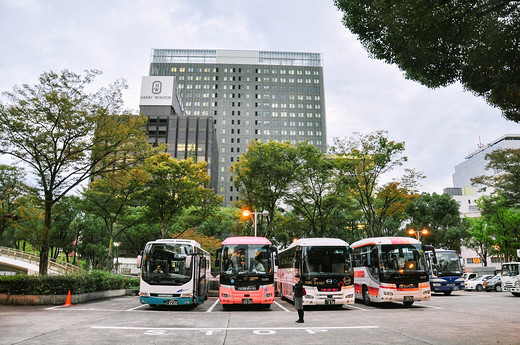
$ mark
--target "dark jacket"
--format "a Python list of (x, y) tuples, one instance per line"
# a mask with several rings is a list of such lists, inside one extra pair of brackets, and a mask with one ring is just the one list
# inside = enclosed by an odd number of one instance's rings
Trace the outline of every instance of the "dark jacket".
[(303, 284), (301, 281), (297, 283), (293, 286), (293, 289), (294, 297), (303, 297)]

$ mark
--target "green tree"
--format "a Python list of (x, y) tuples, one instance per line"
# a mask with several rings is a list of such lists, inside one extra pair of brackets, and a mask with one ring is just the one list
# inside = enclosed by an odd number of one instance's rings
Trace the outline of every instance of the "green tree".
[(213, 190), (206, 187), (209, 183), (209, 177), (207, 174), (207, 162), (195, 162), (191, 159), (181, 160), (174, 159), (168, 153), (161, 153), (148, 158), (144, 168), (148, 174), (146, 188), (143, 194), (143, 198), (146, 209), (146, 214), (150, 221), (155, 221), (159, 223), (161, 227), (161, 238), (166, 238), (175, 218), (182, 214), (183, 210), (191, 206), (206, 208), (210, 208), (215, 206), (221, 204), (221, 198), (215, 194)]
[(371, 56), (397, 66), (405, 72), (406, 77), (433, 88), (460, 82), (464, 88), (486, 99), (488, 103), (501, 109), (505, 118), (516, 122), (520, 122), (520, 50), (518, 44), (520, 21), (520, 8), (517, 1), (503, 0), (433, 0), (384, 1), (374, 0), (334, 0), (335, 5), (343, 12), (343, 24), (354, 33)]
[(25, 175), (23, 168), (0, 164), (0, 245), (2, 242), (2, 238), (5, 231), (19, 216), (16, 212), (17, 207), (16, 200), (23, 195), (25, 189), (25, 185), (23, 180)]
[(377, 131), (370, 134), (355, 133), (355, 137), (344, 139), (335, 138), (334, 144), (329, 150), (336, 156), (335, 163), (344, 183), (352, 195), (357, 201), (362, 209), (367, 226), (366, 231), (369, 236), (381, 236), (383, 232), (383, 225), (388, 217), (395, 217), (397, 211), (405, 200), (407, 192), (412, 192), (415, 188), (418, 180), (423, 175), (409, 169), (401, 179), (380, 187), (380, 180), (384, 174), (403, 164), (408, 158), (402, 155), (405, 149), (403, 142), (397, 142), (387, 139), (385, 131)]
[(509, 207), (507, 201), (499, 195), (488, 197), (482, 197), (477, 203), (482, 215), (482, 219), (486, 222), (487, 228), (487, 233), (493, 240), (493, 245), (489, 249), (491, 254), (496, 254), (502, 256), (505, 260), (509, 260), (516, 255), (516, 250), (520, 245), (520, 209)]
[(54, 248), (54, 252), (52, 258), (56, 260), (61, 250), (65, 253), (67, 262), (69, 262), (69, 254), (74, 251), (74, 243), (77, 239), (76, 233), (70, 225), (78, 215), (79, 211), (78, 205), (80, 202), (79, 198), (75, 196), (66, 196), (56, 203), (54, 209), (54, 215), (51, 230), (49, 234), (49, 238), (50, 246)]
[(488, 162), (486, 168), (490, 171), (499, 172), (492, 175), (484, 175), (472, 179), (473, 184), (483, 186), (482, 190), (486, 190), (489, 186), (493, 192), (501, 195), (506, 206), (516, 207), (520, 207), (520, 149), (502, 149), (498, 150), (495, 150), (487, 154), (485, 158)]
[(76, 246), (79, 255), (83, 262), (84, 263), (79, 266), (85, 269), (105, 269), (108, 255), (108, 251), (106, 243), (108, 242), (108, 234), (106, 233), (103, 219), (93, 214), (82, 214), (81, 217), (77, 217), (71, 225), (78, 230), (79, 236), (79, 240)]
[(470, 237), (461, 221), (458, 203), (449, 194), (444, 194), (440, 195), (435, 193), (431, 194), (423, 193), (416, 199), (407, 206), (406, 211), (410, 222), (407, 226), (419, 230), (425, 227), (430, 231), (429, 235), (420, 238), (424, 243), (433, 245), (437, 248), (453, 249), (460, 252), (462, 241)]
[(142, 129), (146, 120), (145, 116), (117, 115), (121, 114), (122, 98), (122, 90), (127, 87), (123, 81), (119, 81), (92, 94), (86, 92), (86, 87), (92, 83), (99, 71), (89, 71), (83, 76), (65, 70), (60, 73), (46, 72), (39, 77), (39, 84), (32, 86), (25, 84), (21, 87), (15, 86), (12, 92), (4, 92), (10, 104), (0, 104), (0, 154), (8, 154), (23, 162), (35, 177), (40, 189), (40, 194), (43, 201), (44, 215), (40, 252), (40, 275), (47, 274), (49, 250), (49, 232), (51, 228), (52, 208), (57, 202), (84, 181), (91, 177), (113, 169), (116, 162), (119, 168), (126, 164), (132, 164), (139, 159), (139, 147), (135, 142), (142, 142), (137, 139), (146, 135)]
[(93, 214), (103, 219), (108, 237), (108, 253), (106, 269), (111, 272), (113, 264), (113, 242), (120, 234), (127, 230), (135, 224), (133, 221), (124, 221), (130, 208), (135, 205), (136, 199), (144, 189), (146, 179), (144, 170), (141, 167), (137, 166), (132, 168), (104, 173), (101, 177), (90, 183), (89, 188), (83, 191), (83, 196), (82, 209), (86, 212)]
[[(271, 140), (267, 143), (262, 143), (258, 141), (253, 141), (248, 144), (248, 149), (233, 166), (234, 178), (234, 185), (240, 192), (242, 203), (259, 212), (266, 210), (270, 213), (267, 217), (267, 226), (265, 230), (264, 236), (269, 237), (271, 228), (277, 212), (277, 204), (285, 196), (294, 177), (297, 166), (297, 152), (295, 147), (288, 143), (281, 143)], [(264, 217), (260, 217), (262, 222)]]
[(294, 212), (302, 217), (306, 220), (306, 235), (316, 237), (323, 237), (330, 227), (329, 218), (339, 201), (338, 199), (347, 197), (346, 193), (340, 189), (340, 184), (332, 161), (325, 158), (325, 155), (314, 146), (307, 143), (298, 143), (296, 147), (298, 164), (294, 172), (294, 178), (284, 198), (285, 202), (292, 207)]
[(464, 221), (467, 225), (469, 236), (463, 243), (466, 247), (473, 249), (476, 252), (484, 266), (487, 266), (487, 259), (489, 255), (490, 249), (493, 245), (493, 238), (489, 234), (489, 230), (485, 220), (480, 217), (475, 218), (465, 218)]

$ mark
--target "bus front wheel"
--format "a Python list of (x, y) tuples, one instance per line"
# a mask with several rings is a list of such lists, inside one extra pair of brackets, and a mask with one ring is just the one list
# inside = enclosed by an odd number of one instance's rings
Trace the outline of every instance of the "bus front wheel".
[(444, 295), (448, 296), (451, 295), (452, 291), (444, 291), (444, 293), (443, 291)]
[(404, 301), (403, 304), (407, 307), (411, 306), (413, 305), (414, 301)]
[(370, 297), (369, 296), (368, 289), (365, 285), (363, 288), (363, 301), (366, 306), (367, 306), (371, 305)]

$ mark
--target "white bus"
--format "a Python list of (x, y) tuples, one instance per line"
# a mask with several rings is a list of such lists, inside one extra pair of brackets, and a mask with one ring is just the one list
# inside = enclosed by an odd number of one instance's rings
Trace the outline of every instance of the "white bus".
[(430, 301), (431, 294), (428, 268), (426, 263), (424, 251), (434, 249), (430, 246), (423, 246), (421, 242), (415, 239), (406, 237), (378, 237), (360, 240), (352, 244), (354, 250), (355, 292), (356, 298), (363, 300), (365, 304), (369, 305), (373, 302), (403, 302), (405, 306), (410, 306), (416, 301)]
[(199, 243), (193, 240), (175, 239), (160, 239), (147, 243), (144, 250), (137, 260), (140, 270), (140, 303), (149, 305), (153, 307), (163, 305), (195, 305), (202, 304), (207, 298), (207, 275), (210, 271), (210, 256), (208, 252), (202, 249)]
[(282, 298), (293, 300), (293, 287), (295, 283), (294, 275), (299, 274), (303, 283), (306, 294), (303, 298), (303, 305), (336, 305), (351, 304), (355, 303), (354, 292), (354, 274), (351, 257), (352, 251), (348, 243), (340, 239), (324, 238), (308, 238), (295, 241), (286, 249), (280, 251), (278, 255), (277, 288)]

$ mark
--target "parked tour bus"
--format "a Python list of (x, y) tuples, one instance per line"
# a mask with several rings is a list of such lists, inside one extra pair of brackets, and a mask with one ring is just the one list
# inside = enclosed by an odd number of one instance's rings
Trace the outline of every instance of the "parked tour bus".
[(426, 254), (430, 276), (430, 284), (431, 292), (440, 292), (446, 295), (450, 295), (453, 291), (464, 290), (464, 282), (463, 271), (459, 255), (455, 250), (436, 249), (435, 251), (428, 251)]
[(511, 292), (515, 297), (520, 297), (520, 262), (510, 262), (502, 264), (501, 282), (503, 291)]
[[(424, 247), (421, 242), (415, 239), (406, 237), (378, 237), (360, 240), (352, 244), (354, 250), (355, 290), (356, 298), (363, 299), (365, 304), (369, 305), (373, 302), (403, 302), (405, 306), (410, 306), (416, 301), (429, 301), (431, 296), (428, 269), (424, 253)], [(434, 249), (428, 245), (429, 250)]]
[(275, 264), (277, 250), (267, 238), (261, 237), (229, 237), (223, 241), (222, 248), (218, 249), (215, 265), (220, 268), (220, 276), (219, 299), (220, 303), (225, 308), (233, 304), (258, 304), (263, 305), (268, 308), (274, 302), (275, 296), (274, 282)]
[(140, 270), (140, 303), (152, 306), (169, 305), (193, 305), (202, 304), (207, 298), (207, 276), (210, 272), (210, 256), (208, 252), (202, 249), (199, 243), (193, 240), (175, 239), (161, 239), (147, 243), (144, 250), (137, 260)]
[(354, 274), (351, 257), (352, 250), (347, 242), (339, 239), (325, 238), (307, 238), (295, 241), (286, 249), (279, 251), (279, 266), (277, 272), (277, 288), (282, 298), (293, 300), (293, 287), (295, 283), (295, 275), (299, 273), (306, 293), (303, 297), (303, 305), (336, 305), (351, 304), (355, 303), (354, 292)]

